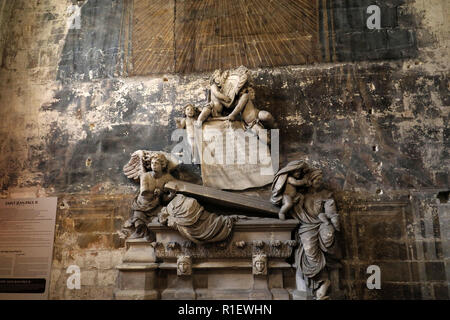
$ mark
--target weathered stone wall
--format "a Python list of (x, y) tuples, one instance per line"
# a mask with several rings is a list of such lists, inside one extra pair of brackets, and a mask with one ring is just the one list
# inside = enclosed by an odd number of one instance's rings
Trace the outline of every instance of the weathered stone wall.
[[(341, 0), (334, 8), (335, 16), (343, 18), (334, 33), (337, 53), (343, 55), (332, 61), (363, 60), (357, 63), (351, 62), (252, 69), (258, 107), (273, 112), (280, 126), (282, 164), (299, 157), (307, 157), (323, 169), (330, 186), (336, 190), (342, 217), (345, 254), (343, 264), (344, 288), (349, 298), (448, 299), (449, 263), (449, 205), (445, 203), (445, 192), (437, 199), (438, 193), (449, 189), (449, 85), (448, 81), (449, 41), (448, 2), (444, 0), (390, 2), (390, 24), (383, 26), (379, 42), (367, 42), (380, 47), (360, 47), (365, 32), (359, 23), (349, 24), (361, 6), (360, 2), (344, 7)], [(117, 264), (124, 249), (118, 231), (127, 215), (136, 186), (127, 180), (121, 170), (133, 150), (142, 149), (170, 151), (175, 144), (169, 137), (175, 127), (174, 116), (182, 116), (182, 108), (188, 101), (199, 105), (205, 102), (209, 73), (193, 74), (170, 74), (128, 78), (118, 72), (125, 44), (119, 41), (117, 19), (123, 1), (91, 1), (91, 9), (83, 12), (88, 29), (68, 31), (66, 11), (70, 1), (43, 0), (39, 1), (1, 1), (0, 66), (0, 182), (2, 197), (59, 196), (51, 295), (51, 299), (86, 298), (111, 298), (115, 282)], [(382, 291), (372, 291), (365, 289), (366, 267), (373, 264), (381, 265), (382, 272)], [(82, 268), (82, 289), (71, 291), (66, 288), (66, 268), (73, 263)], [(198, 179), (198, 172), (184, 166), (182, 174), (193, 180)], [(105, 4), (109, 5), (105, 20), (94, 20)]]

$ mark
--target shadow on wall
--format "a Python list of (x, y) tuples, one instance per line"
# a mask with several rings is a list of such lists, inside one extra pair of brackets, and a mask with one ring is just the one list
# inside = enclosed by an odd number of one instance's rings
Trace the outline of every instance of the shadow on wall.
[(78, 0), (79, 4), (68, 6), (68, 13), (72, 13), (68, 19), (69, 29), (65, 42), (58, 70), (57, 79), (64, 82), (77, 81), (87, 81), (95, 79), (110, 78), (117, 76), (118, 65), (120, 65), (123, 54), (120, 44), (120, 37), (122, 28), (121, 23), (121, 19), (123, 15), (123, 6), (124, 0), (88, 0), (84, 2)]

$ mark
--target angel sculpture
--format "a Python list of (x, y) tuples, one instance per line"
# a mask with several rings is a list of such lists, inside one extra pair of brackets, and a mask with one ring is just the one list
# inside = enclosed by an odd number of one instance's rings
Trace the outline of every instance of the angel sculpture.
[[(203, 109), (197, 121), (197, 127), (201, 127), (201, 124), (210, 117), (218, 119), (222, 116), (223, 107), (230, 108), (239, 92), (247, 82), (249, 79), (249, 70), (243, 66), (242, 66), (234, 70), (228, 70), (222, 73), (222, 70), (216, 70), (213, 74), (210, 80), (210, 98), (211, 102), (206, 106)], [(222, 117), (220, 120), (224, 120)]]
[(198, 109), (191, 104), (187, 104), (184, 109), (185, 113), (185, 118), (176, 118), (176, 124), (177, 128), (182, 129), (186, 129), (186, 134), (187, 140), (189, 147), (190, 156), (189, 158), (193, 163), (197, 163), (195, 148), (195, 122), (196, 116)]
[[(262, 140), (268, 144), (269, 140), (266, 136), (265, 127), (274, 128), (277, 126), (271, 112), (257, 109), (253, 102), (255, 98), (255, 92), (250, 83), (251, 78), (249, 70), (246, 67), (242, 66), (234, 70), (228, 70), (222, 73), (220, 70), (216, 70), (213, 74), (210, 82), (211, 86), (210, 90), (211, 92), (210, 96), (211, 102), (208, 106), (204, 107), (197, 121), (197, 127), (211, 116), (215, 120), (222, 120), (233, 121), (237, 120), (240, 114), (247, 130), (258, 136)], [(231, 109), (231, 113), (227, 116), (222, 116), (223, 107)]]
[(275, 120), (270, 112), (258, 109), (253, 102), (255, 98), (255, 91), (251, 86), (247, 86), (240, 91), (238, 101), (233, 111), (224, 119), (232, 121), (236, 119), (240, 113), (241, 116), (243, 121), (244, 121), (246, 130), (253, 133), (260, 139), (264, 142), (269, 143), (270, 141), (267, 137), (265, 130), (264, 131), (265, 127), (276, 128)]
[(272, 186), (272, 193), (271, 202), (276, 205), (281, 207), (279, 213), (279, 217), (281, 220), (285, 220), (285, 216), (292, 208), (296, 204), (303, 201), (303, 195), (297, 191), (297, 187), (306, 187), (310, 185), (307, 179), (300, 179), (308, 169), (308, 165), (302, 161), (292, 161), (285, 167), (278, 171), (274, 178)]
[(294, 173), (297, 177), (302, 176), (301, 181), (305, 188), (299, 189), (300, 197), (291, 208), (291, 213), (300, 223), (297, 235), (299, 246), (295, 254), (295, 266), (302, 283), (301, 287), (309, 286), (317, 300), (329, 299), (328, 293), (330, 285), (334, 286), (334, 290), (338, 290), (339, 284), (338, 276), (331, 284), (331, 273), (337, 271), (340, 267), (341, 252), (337, 240), (337, 234), (340, 230), (339, 216), (332, 192), (323, 187), (322, 171), (309, 166), (304, 161), (292, 161), (275, 176), (272, 201), (282, 201), (285, 196), (280, 186), (289, 184), (289, 175)]
[(131, 232), (130, 239), (145, 238), (149, 239), (150, 235), (147, 225), (153, 217), (157, 216), (158, 210), (163, 205), (169, 202), (175, 197), (175, 191), (166, 192), (164, 186), (167, 182), (175, 179), (170, 173), (178, 166), (179, 162), (171, 155), (163, 152), (155, 152), (143, 150), (138, 150), (132, 154), (131, 158), (128, 163), (124, 166), (123, 171), (128, 178), (133, 179), (140, 182), (140, 190), (133, 202), (132, 207), (132, 213), (130, 217), (124, 224), (124, 229)]

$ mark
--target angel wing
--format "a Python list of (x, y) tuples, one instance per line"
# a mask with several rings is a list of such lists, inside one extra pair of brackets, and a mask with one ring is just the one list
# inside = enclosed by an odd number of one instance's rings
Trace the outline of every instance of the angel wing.
[(241, 66), (236, 69), (229, 72), (228, 76), (225, 81), (222, 89), (222, 93), (229, 97), (231, 100), (231, 102), (224, 105), (229, 106), (234, 102), (235, 97), (249, 79), (250, 77), (249, 71), (245, 66)]
[(138, 150), (131, 155), (131, 158), (127, 164), (123, 168), (124, 173), (128, 178), (133, 179), (137, 181), (141, 175), (141, 174), (146, 172), (144, 165), (143, 159), (146, 158), (146, 159), (150, 158), (155, 154), (163, 154), (168, 161), (167, 169), (169, 173), (174, 170), (182, 163), (180, 159), (170, 153), (156, 151)]
[(138, 180), (139, 180), (140, 175), (145, 172), (145, 170), (143, 162), (144, 154), (145, 150), (138, 150), (131, 155), (131, 158), (127, 164), (123, 167), (123, 171), (126, 176), (131, 179)]

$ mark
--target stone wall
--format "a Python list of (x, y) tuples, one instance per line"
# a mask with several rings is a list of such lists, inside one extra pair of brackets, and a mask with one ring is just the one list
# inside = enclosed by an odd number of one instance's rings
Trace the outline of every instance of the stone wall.
[[(344, 289), (349, 298), (448, 299), (449, 263), (450, 256), (448, 215), (449, 165), (449, 85), (448, 81), (449, 5), (446, 0), (418, 1), (389, 1), (382, 30), (368, 36), (359, 17), (362, 1), (329, 1), (324, 7), (333, 12), (335, 29), (328, 35), (337, 54), (323, 61), (342, 61), (304, 66), (271, 66), (252, 69), (258, 107), (273, 112), (281, 128), (281, 164), (300, 157), (307, 157), (325, 170), (326, 181), (337, 193), (342, 217), (345, 254), (343, 264)], [(170, 151), (176, 142), (169, 140), (175, 126), (174, 117), (181, 116), (183, 107), (188, 101), (200, 105), (205, 102), (209, 73), (173, 73), (126, 78), (125, 60), (128, 42), (120, 34), (123, 25), (118, 20), (127, 7), (122, 0), (90, 0), (82, 13), (84, 30), (68, 30), (66, 11), (70, 1), (43, 0), (37, 1), (0, 1), (0, 67), (0, 184), (2, 197), (58, 196), (57, 227), (50, 299), (82, 298), (112, 298), (117, 266), (125, 246), (118, 232), (129, 212), (130, 202), (137, 187), (126, 179), (121, 170), (133, 150), (142, 149)], [(366, 267), (378, 263), (382, 269), (382, 291), (372, 291), (365, 288)], [(71, 291), (66, 288), (66, 268), (73, 263), (82, 268), (82, 290)], [(198, 181), (198, 170), (184, 166), (181, 174), (193, 181)]]

